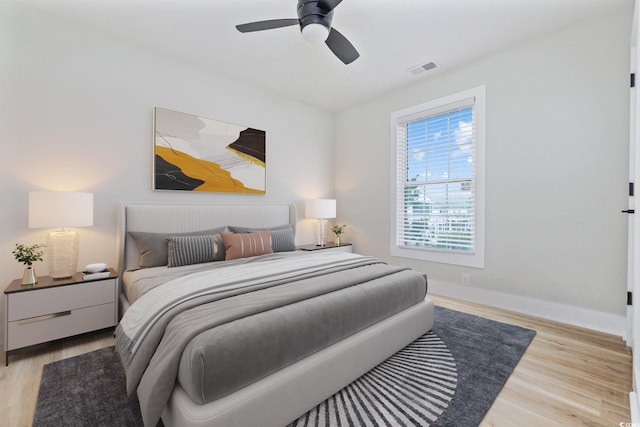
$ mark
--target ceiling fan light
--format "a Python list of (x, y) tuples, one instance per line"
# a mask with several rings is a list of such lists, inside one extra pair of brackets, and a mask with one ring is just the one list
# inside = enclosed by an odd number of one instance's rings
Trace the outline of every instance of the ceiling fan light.
[(319, 43), (323, 42), (328, 39), (329, 33), (329, 29), (323, 25), (315, 23), (311, 23), (302, 28), (301, 32), (304, 39), (311, 43)]

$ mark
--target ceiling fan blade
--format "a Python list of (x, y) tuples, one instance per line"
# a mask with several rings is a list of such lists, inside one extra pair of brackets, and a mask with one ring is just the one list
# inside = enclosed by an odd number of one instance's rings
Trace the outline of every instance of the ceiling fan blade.
[(338, 31), (334, 28), (332, 28), (325, 43), (336, 56), (345, 64), (349, 64), (354, 61), (360, 56), (358, 52), (350, 42)]
[(278, 19), (274, 20), (259, 21), (245, 24), (236, 25), (237, 30), (243, 33), (266, 30), (273, 29), (290, 26), (297, 25), (299, 24), (299, 19)]
[(332, 10), (340, 4), (342, 0), (319, 0), (317, 4), (318, 4), (319, 7), (328, 12)]

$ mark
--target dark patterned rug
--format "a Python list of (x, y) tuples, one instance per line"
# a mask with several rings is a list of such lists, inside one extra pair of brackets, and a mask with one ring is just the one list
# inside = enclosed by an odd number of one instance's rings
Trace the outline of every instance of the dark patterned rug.
[[(344, 425), (367, 426), (372, 425), (409, 426), (475, 426), (479, 424), (535, 335), (534, 331), (443, 308), (437, 307), (433, 332), (426, 334), (294, 422), (291, 426), (340, 426)], [(45, 365), (33, 425), (34, 427), (57, 426), (142, 426), (137, 398), (126, 396), (124, 373), (114, 349), (111, 347)]]

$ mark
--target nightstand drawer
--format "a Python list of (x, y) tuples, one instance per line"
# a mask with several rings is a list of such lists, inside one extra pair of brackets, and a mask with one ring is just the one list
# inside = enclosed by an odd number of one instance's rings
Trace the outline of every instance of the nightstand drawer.
[[(8, 301), (8, 322), (70, 311), (80, 308), (96, 306), (110, 303), (115, 305), (115, 297), (116, 279), (109, 279), (100, 281), (84, 282), (72, 285), (21, 292), (7, 295)], [(114, 316), (112, 307), (111, 317)]]
[(116, 303), (110, 303), (101, 305), (61, 312), (49, 316), (33, 317), (27, 319), (8, 322), (8, 348), (4, 351), (8, 351), (83, 333), (115, 326), (114, 312)]

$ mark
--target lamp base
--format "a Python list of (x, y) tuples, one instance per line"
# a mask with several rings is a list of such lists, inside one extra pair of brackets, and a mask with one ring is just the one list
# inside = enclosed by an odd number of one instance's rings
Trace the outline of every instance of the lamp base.
[(316, 220), (316, 235), (315, 242), (316, 246), (325, 246), (327, 242), (326, 237), (326, 228), (327, 220)]
[(49, 274), (52, 278), (57, 279), (70, 278), (77, 270), (77, 266), (79, 247), (79, 235), (74, 231), (63, 230), (65, 231), (57, 231), (49, 233), (47, 237), (47, 258)]

